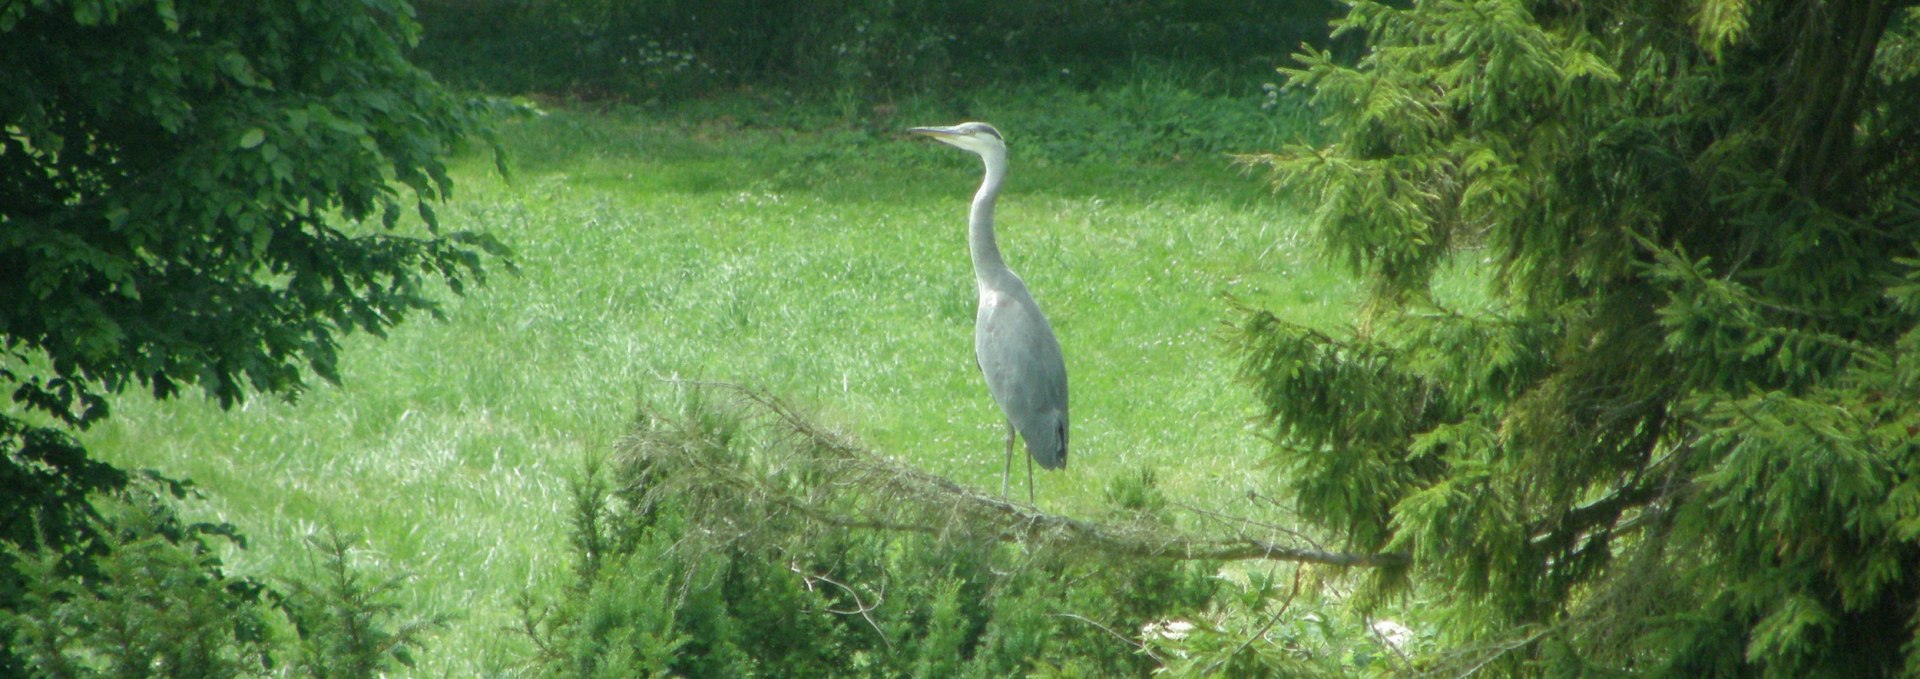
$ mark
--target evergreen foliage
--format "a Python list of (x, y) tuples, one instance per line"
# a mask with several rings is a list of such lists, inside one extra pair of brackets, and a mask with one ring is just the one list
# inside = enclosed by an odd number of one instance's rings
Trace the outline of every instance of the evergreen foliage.
[[(543, 676), (884, 676), (888, 677), (1141, 676), (1159, 666), (1135, 631), (1173, 611), (1197, 610), (1219, 590), (1212, 562), (1093, 555), (977, 536), (986, 527), (957, 525), (940, 535), (898, 528), (878, 508), (837, 521), (740, 499), (766, 489), (721, 485), (689, 468), (703, 462), (663, 455), (662, 448), (711, 463), (751, 465), (797, 494), (827, 482), (780, 449), (807, 443), (729, 407), (695, 400), (676, 412), (646, 413), (610, 473), (591, 468), (575, 486), (573, 534), (577, 580), (558, 602), (525, 601), (524, 631), (541, 651), (534, 665)], [(1117, 482), (1108, 494), (1117, 514), (1139, 519), (1156, 515), (1166, 502), (1147, 476)]]
[(30, 553), (6, 544), (7, 558), (26, 586), (16, 609), (0, 611), (0, 632), (16, 654), (14, 672), (45, 677), (144, 677), (217, 678), (264, 674), (273, 664), (263, 588), (253, 581), (226, 575), (206, 538), (222, 533), (220, 526), (182, 525), (159, 498), (142, 488), (100, 502), (103, 544), (88, 564), (88, 577), (76, 577), (69, 571), (68, 555), (48, 547)]
[[(1424, 0), (1407, 5), (1359, 0), (1336, 28), (1367, 42), (1357, 62), (1309, 49), (1289, 75), (1326, 113), (1328, 142), (1249, 158), (1312, 205), (1316, 239), (1368, 281), (1369, 301), (1352, 335), (1331, 338), (1254, 310), (1238, 332), (1247, 376), (1267, 405), (1279, 462), (1304, 514), (1345, 534), (1353, 550), (1410, 552), (1413, 568), (1375, 573), (1374, 600), (1416, 581), (1435, 603), (1448, 651), (1426, 658), (1428, 668), (1496, 668), (1516, 674), (1628, 671), (1681, 676), (1883, 676), (1920, 667), (1920, 284), (1920, 117), (1920, 12), (1893, 1), (1535, 3), (1523, 0)], [(1432, 291), (1435, 275), (1449, 266), (1484, 269), (1489, 302), (1464, 306)]]
[(90, 529), (100, 542), (92, 552), (78, 555), (55, 548), (49, 539), (32, 551), (0, 544), (24, 590), (0, 615), (0, 640), (7, 644), (7, 676), (212, 678), (250, 676), (290, 676), (326, 679), (373, 677), (411, 663), (409, 650), (441, 621), (436, 618), (407, 618), (395, 601), (402, 578), (388, 578), (369, 585), (369, 572), (350, 563), (351, 540), (334, 535), (314, 542), (317, 576), (275, 591), (259, 581), (229, 574), (215, 552), (225, 541), (244, 547), (231, 525), (182, 523), (172, 502), (188, 494), (182, 485), (143, 481), (130, 483), (117, 493), (96, 495)]
[(347, 679), (378, 676), (396, 666), (413, 667), (412, 650), (420, 646), (426, 634), (444, 625), (444, 619), (437, 616), (402, 617), (409, 613), (395, 601), (409, 575), (401, 574), (374, 581), (352, 563), (354, 539), (333, 532), (310, 538), (311, 553), (320, 557), (309, 579), (289, 580), (282, 585), (279, 605), (295, 627), (298, 653), (292, 664), (302, 675), (322, 679)]

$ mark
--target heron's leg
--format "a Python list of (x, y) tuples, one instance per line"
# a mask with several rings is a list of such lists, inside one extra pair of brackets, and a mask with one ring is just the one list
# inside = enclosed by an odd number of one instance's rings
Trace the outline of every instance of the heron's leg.
[(1027, 482), (1029, 493), (1029, 505), (1035, 505), (1033, 486), (1033, 459), (1030, 454), (1027, 458), (1027, 467), (1028, 475)]
[(1006, 444), (1006, 463), (1003, 469), (1002, 498), (1006, 497), (1012, 457), (1015, 434), (1015, 429), (1009, 420)]

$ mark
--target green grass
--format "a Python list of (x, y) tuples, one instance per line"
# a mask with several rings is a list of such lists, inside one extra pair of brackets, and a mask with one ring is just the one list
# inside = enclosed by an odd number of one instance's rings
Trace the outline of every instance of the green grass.
[[(567, 573), (564, 533), (568, 483), (586, 457), (607, 453), (641, 402), (669, 397), (674, 378), (739, 382), (763, 387), (899, 460), (987, 489), (999, 483), (1002, 423), (971, 361), (973, 288), (964, 241), (967, 202), (980, 177), (976, 157), (885, 131), (792, 132), (652, 122), (635, 117), (558, 113), (506, 128), (518, 168), (511, 184), (490, 173), (486, 158), (462, 160), (457, 199), (439, 211), (447, 228), (490, 230), (517, 248), (520, 271), (446, 302), (447, 322), (416, 319), (383, 340), (356, 336), (343, 348), (342, 387), (317, 386), (295, 404), (259, 399), (229, 413), (197, 398), (162, 403), (127, 396), (85, 442), (110, 462), (195, 479), (210, 496), (201, 514), (237, 523), (254, 545), (228, 557), (242, 573), (297, 573), (305, 537), (329, 525), (364, 538), (378, 567), (416, 575), (406, 604), (455, 617), (422, 657), (418, 674), (464, 676), (508, 668), (529, 649), (509, 632), (516, 598), (556, 586)], [(1244, 492), (1274, 485), (1250, 419), (1254, 402), (1219, 334), (1228, 294), (1318, 326), (1337, 327), (1348, 317), (1358, 289), (1301, 246), (1300, 218), (1214, 153), (1157, 163), (1021, 160), (1021, 128), (1001, 122), (1014, 142), (1014, 168), (998, 211), (1003, 249), (1057, 326), (1072, 382), (1072, 467), (1035, 480), (1042, 507), (1071, 514), (1093, 510), (1109, 477), (1152, 468), (1171, 497), (1198, 506), (1245, 514)]]

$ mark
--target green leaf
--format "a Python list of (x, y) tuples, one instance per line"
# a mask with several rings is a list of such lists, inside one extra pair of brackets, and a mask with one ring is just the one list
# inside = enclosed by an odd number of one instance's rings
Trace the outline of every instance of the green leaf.
[(180, 24), (177, 9), (173, 0), (158, 0), (155, 5), (156, 13), (161, 17), (163, 24), (168, 32), (175, 33), (179, 32)]
[(265, 141), (265, 132), (261, 128), (255, 127), (247, 130), (241, 137), (239, 143), (239, 148), (244, 149), (251, 149), (256, 147)]
[(1749, 28), (1750, 0), (1703, 0), (1694, 18), (1700, 44), (1717, 59), (1721, 57), (1724, 47), (1738, 41)]

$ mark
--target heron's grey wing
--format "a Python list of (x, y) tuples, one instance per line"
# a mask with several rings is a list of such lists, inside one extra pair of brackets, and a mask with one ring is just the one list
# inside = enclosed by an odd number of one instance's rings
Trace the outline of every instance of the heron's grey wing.
[(1060, 347), (1045, 316), (1024, 289), (982, 292), (976, 327), (976, 358), (992, 396), (1024, 440), (1033, 459), (1048, 470), (1065, 467), (1068, 436), (1068, 400), (1066, 371)]

